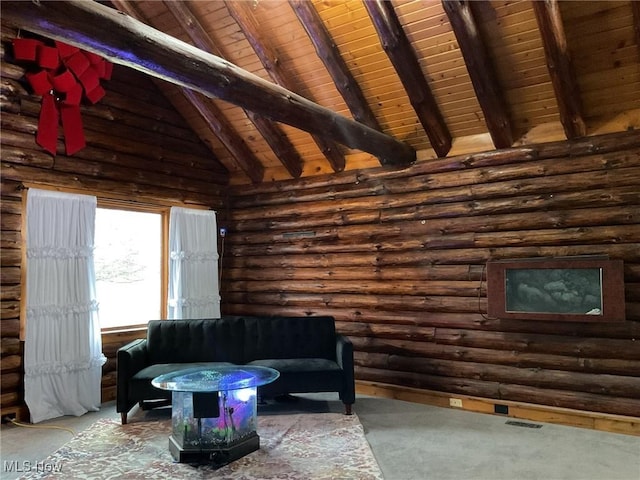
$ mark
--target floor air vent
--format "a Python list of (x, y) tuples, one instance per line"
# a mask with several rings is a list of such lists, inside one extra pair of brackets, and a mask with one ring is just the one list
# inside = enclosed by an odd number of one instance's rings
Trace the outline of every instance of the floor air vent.
[(530, 428), (541, 428), (542, 426), (543, 425), (519, 421), (514, 421), (510, 420), (505, 422), (505, 424), (513, 426), (516, 426)]

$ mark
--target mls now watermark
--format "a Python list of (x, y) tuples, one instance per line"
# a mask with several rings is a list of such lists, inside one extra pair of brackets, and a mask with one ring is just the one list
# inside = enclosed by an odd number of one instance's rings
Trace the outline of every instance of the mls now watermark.
[(3, 471), (7, 473), (11, 472), (20, 473), (55, 473), (62, 472), (62, 465), (57, 463), (41, 461), (31, 461), (5, 460), (3, 463)]

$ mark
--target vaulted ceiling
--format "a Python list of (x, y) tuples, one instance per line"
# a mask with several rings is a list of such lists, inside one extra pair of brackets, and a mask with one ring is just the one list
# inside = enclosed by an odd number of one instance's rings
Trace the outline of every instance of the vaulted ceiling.
[[(404, 166), (434, 158), (540, 142), (640, 128), (640, 1), (411, 1), (341, 0), (141, 1), (115, 0), (107, 4), (158, 30), (222, 58), (243, 70), (218, 70), (229, 85), (222, 96), (206, 86), (209, 60), (187, 51), (180, 60), (193, 70), (182, 75), (190, 80), (202, 72), (198, 91), (168, 82), (169, 74), (157, 83), (228, 171), (234, 184), (293, 178), (381, 165)], [(256, 88), (237, 87), (246, 70), (263, 80)], [(134, 53), (150, 47), (143, 41), (129, 45)], [(126, 24), (133, 34), (140, 30), (142, 39), (150, 37), (135, 24)], [(109, 53), (108, 49), (85, 44), (85, 48)], [(172, 70), (169, 58), (158, 70)], [(11, 4), (3, 2), (3, 16)], [(118, 25), (113, 25), (113, 36), (118, 36)], [(271, 89), (274, 83), (287, 90)]]

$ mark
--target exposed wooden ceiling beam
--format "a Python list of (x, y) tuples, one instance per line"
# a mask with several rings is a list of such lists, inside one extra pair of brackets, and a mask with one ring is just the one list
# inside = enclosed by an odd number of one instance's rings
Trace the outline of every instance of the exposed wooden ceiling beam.
[(548, 68), (559, 109), (561, 122), (568, 140), (585, 136), (587, 131), (583, 116), (581, 96), (572, 64), (558, 4), (556, 0), (532, 1), (532, 4), (542, 38)]
[[(238, 24), (266, 70), (277, 84), (289, 90), (296, 92), (300, 90), (294, 77), (286, 70), (282, 66), (274, 49), (271, 45), (267, 35), (262, 34), (252, 10), (252, 5), (248, 2), (240, 2), (226, 2), (227, 7), (232, 16)], [(335, 172), (344, 171), (346, 161), (340, 147), (332, 140), (321, 134), (312, 134), (313, 139), (327, 159)], [(311, 100), (313, 99), (306, 95)]]
[[(235, 131), (226, 119), (218, 107), (208, 99), (187, 88), (180, 88), (181, 92), (186, 99), (196, 110), (201, 116), (207, 125), (225, 147), (234, 159), (236, 163), (254, 183), (262, 182), (264, 175), (264, 168), (243, 140)], [(113, 5), (121, 11), (132, 17), (147, 23), (147, 20), (134, 3), (128, 0), (112, 0)], [(158, 88), (163, 89), (157, 80), (153, 79), (157, 82)]]
[(237, 164), (254, 183), (260, 183), (264, 178), (264, 168), (260, 161), (255, 156), (242, 137), (238, 135), (234, 128), (228, 121), (220, 109), (207, 98), (204, 97), (196, 91), (188, 89), (183, 89), (183, 92), (188, 101), (194, 106), (212, 131), (217, 136), (234, 158)]
[[(247, 116), (269, 145), (277, 157), (292, 177), (297, 178), (302, 174), (304, 162), (280, 126), (276, 123), (259, 115), (245, 110)], [(186, 2), (164, 1), (164, 5), (173, 15), (192, 41), (194, 45), (202, 50), (223, 58), (222, 52), (218, 48), (189, 8)]]
[(331, 76), (338, 90), (341, 94), (355, 119), (377, 130), (382, 131), (381, 127), (369, 105), (359, 85), (351, 73), (331, 36), (310, 0), (289, 0), (290, 4), (313, 44), (318, 56)]
[(482, 38), (473, 14), (471, 2), (464, 0), (442, 0), (443, 7), (448, 17), (462, 54), (488, 129), (494, 144), (496, 148), (509, 148), (513, 143), (513, 131), (505, 101), (493, 66)]
[(256, 127), (284, 167), (293, 178), (298, 178), (303, 174), (304, 161), (282, 128), (278, 123), (251, 111), (245, 110), (246, 114), (250, 120)]
[(364, 0), (364, 4), (371, 18), (380, 38), (381, 44), (396, 70), (414, 109), (429, 139), (434, 150), (439, 157), (444, 157), (450, 151), (452, 138), (418, 61), (415, 51), (405, 34), (391, 2), (383, 0)]
[(150, 27), (118, 11), (95, 2), (76, 0), (49, 2), (4, 1), (2, 6), (3, 19), (17, 27), (74, 45), (102, 56), (114, 63), (126, 66), (181, 86), (197, 90), (206, 96), (220, 98), (267, 117), (317, 135), (323, 135), (345, 145), (370, 153), (378, 158), (382, 164), (406, 165), (415, 162), (416, 152), (410, 145), (336, 113), (286, 89), (268, 82), (217, 57)]

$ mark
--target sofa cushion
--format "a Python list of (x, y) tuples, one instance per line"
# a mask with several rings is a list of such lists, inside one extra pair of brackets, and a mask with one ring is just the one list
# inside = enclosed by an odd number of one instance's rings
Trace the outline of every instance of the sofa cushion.
[(222, 362), (243, 363), (243, 350), (244, 326), (241, 318), (228, 318), (223, 320), (215, 319), (179, 320), (153, 320), (148, 323), (147, 340), (147, 348), (150, 364), (159, 363), (164, 363), (169, 359), (175, 363), (198, 362)]
[(259, 359), (270, 359), (313, 358), (335, 359), (336, 353), (336, 342), (335, 323), (333, 317), (244, 317), (245, 328), (244, 341), (244, 359), (246, 363)]
[(280, 371), (280, 377), (272, 383), (260, 387), (260, 393), (264, 395), (277, 395), (287, 393), (299, 393), (313, 391), (319, 392), (324, 391), (341, 391), (344, 384), (343, 372), (335, 361), (319, 358), (294, 358), (290, 359), (267, 359), (251, 361), (249, 365), (270, 367)]

